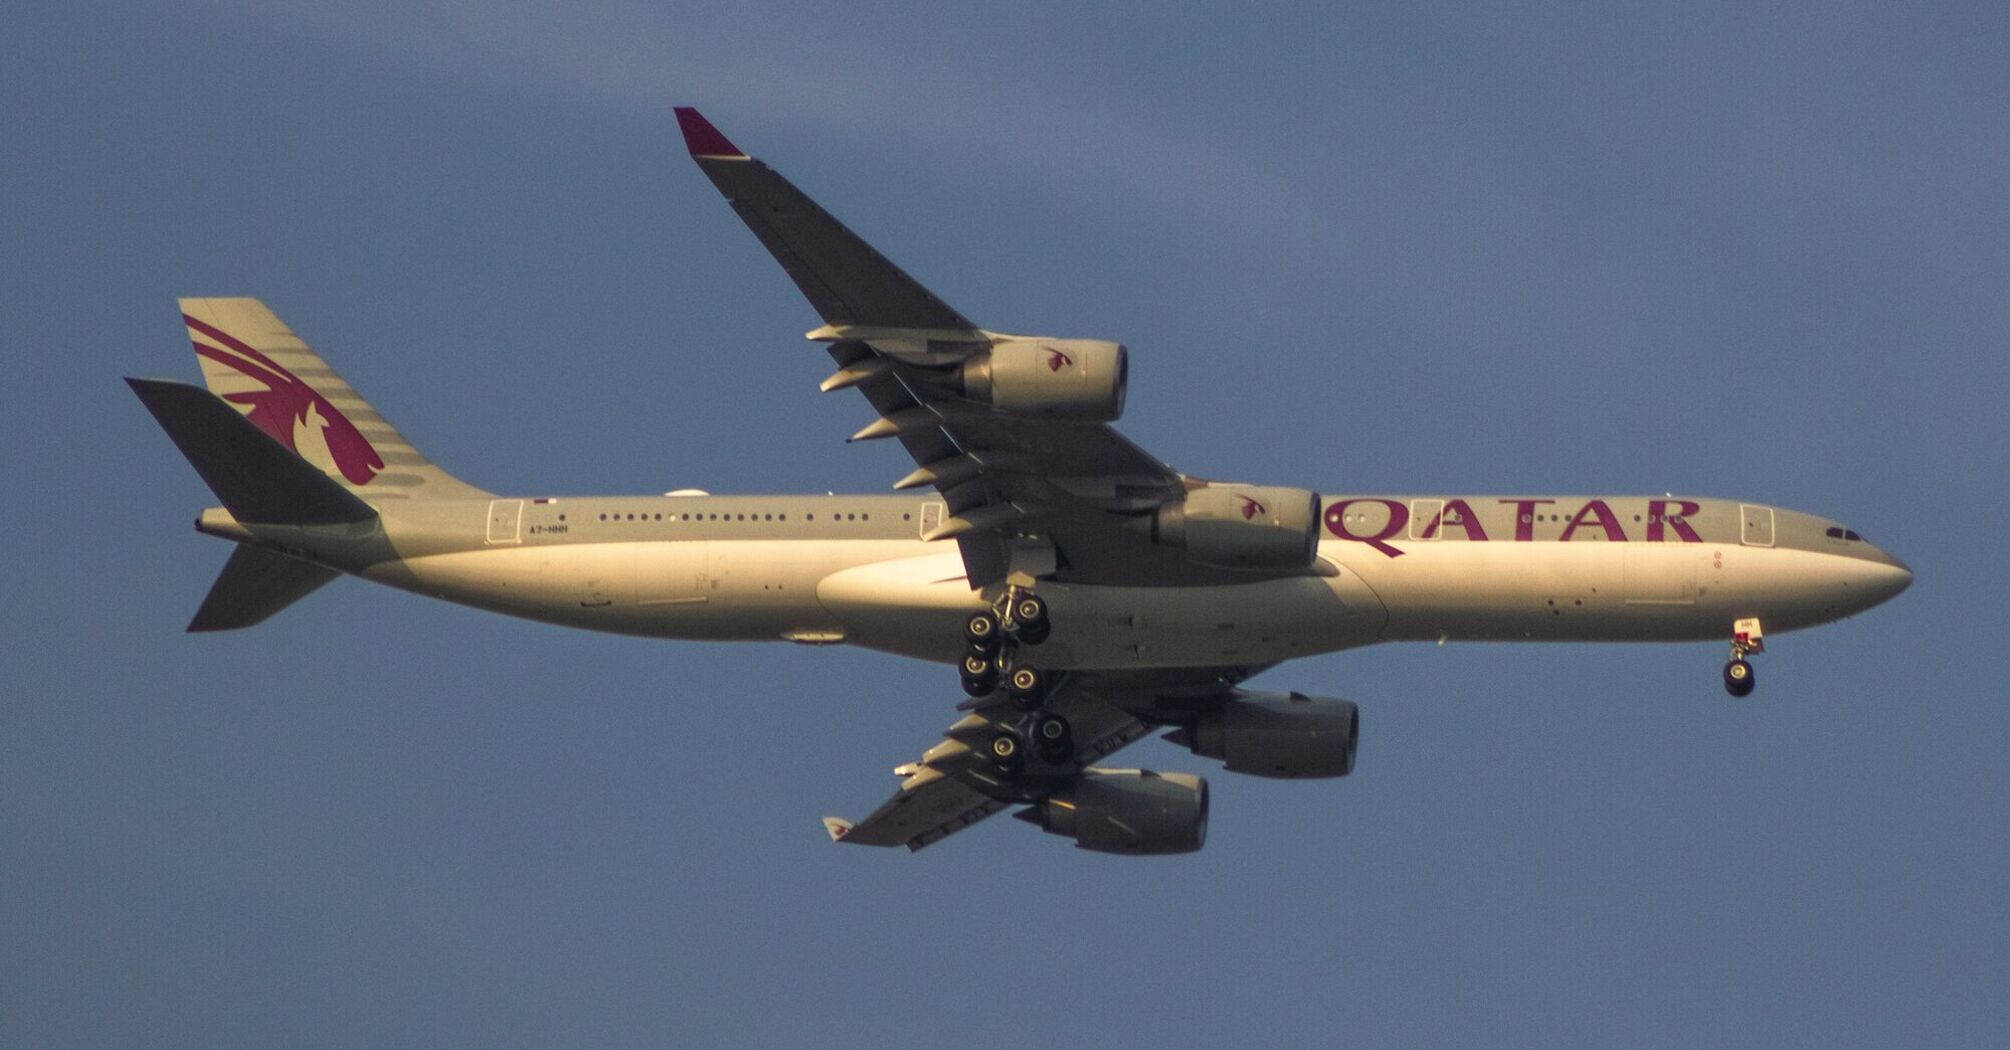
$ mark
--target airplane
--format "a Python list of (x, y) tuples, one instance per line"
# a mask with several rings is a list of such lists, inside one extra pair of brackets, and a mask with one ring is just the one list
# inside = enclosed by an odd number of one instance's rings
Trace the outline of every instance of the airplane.
[(1912, 582), (1906, 565), (1837, 521), (1763, 504), (1684, 496), (1321, 494), (1307, 489), (1204, 479), (1177, 472), (1118, 434), (1130, 360), (1118, 342), (1009, 334), (978, 327), (906, 274), (767, 165), (742, 152), (694, 108), (674, 110), (690, 154), (823, 320), (808, 334), (835, 362), (823, 391), (857, 390), (874, 415), (850, 440), (893, 439), (915, 464), (885, 495), (500, 496), (463, 482), (430, 461), (258, 299), (193, 297), (179, 302), (206, 386), (163, 380), (126, 380), (222, 504), (201, 510), (196, 530), (236, 544), (187, 630), (216, 631), (254, 626), (342, 574), (489, 611), (572, 627), (657, 638), (845, 644), (957, 667), (964, 697), (942, 740), (896, 770), (898, 790), (863, 820), (824, 819), (836, 842), (920, 849), (1003, 810), (1089, 850), (1136, 855), (1190, 853), (1206, 841), (1209, 787), (1199, 775), (1102, 766), (1111, 753), (1153, 732), (1234, 772), (1274, 778), (1344, 778), (1355, 768), (1360, 712), (1350, 700), (1244, 689), (1244, 681), (1287, 660), (1387, 642), (1521, 641), (1640, 642), (1728, 641), (1725, 689), (1748, 696), (1765, 636), (1836, 621), (1892, 599)]

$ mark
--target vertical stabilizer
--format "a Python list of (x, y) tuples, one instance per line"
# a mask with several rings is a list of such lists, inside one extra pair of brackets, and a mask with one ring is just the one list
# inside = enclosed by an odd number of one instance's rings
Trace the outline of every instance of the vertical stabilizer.
[(184, 298), (178, 302), (207, 387), (285, 447), (367, 500), (487, 496), (486, 492), (461, 482), (431, 462), (258, 299), (247, 298)]

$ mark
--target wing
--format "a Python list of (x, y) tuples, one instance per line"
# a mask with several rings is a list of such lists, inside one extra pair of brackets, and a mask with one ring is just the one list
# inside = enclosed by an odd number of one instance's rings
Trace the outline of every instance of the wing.
[(692, 108), (678, 108), (678, 121), (695, 160), (826, 322), (809, 337), (827, 343), (838, 370), (822, 384), (825, 391), (858, 387), (879, 416), (852, 439), (897, 438), (917, 465), (895, 488), (935, 487), (949, 512), (928, 538), (957, 539), (973, 588), (1005, 578), (1012, 538), (1035, 534), (1052, 541), (1057, 553), (1054, 577), (1084, 583), (1192, 583), (1248, 580), (1250, 575), (1197, 566), (1177, 552), (1155, 546), (1135, 519), (1186, 490), (1186, 479), (1104, 424), (1006, 415), (956, 395), (941, 379), (969, 359), (1012, 337), (980, 329), (881, 255), (767, 165), (746, 155)]
[(675, 110), (690, 153), (761, 242), (770, 251), (827, 324), (974, 332), (975, 326), (920, 285), (766, 165), (744, 154), (693, 108), (680, 107)]
[(1255, 667), (1132, 672), (1077, 672), (1057, 685), (1044, 709), (1067, 719), (1073, 729), (1074, 761), (1055, 764), (1060, 775), (1044, 782), (1034, 767), (1009, 781), (996, 775), (984, 750), (989, 740), (1016, 713), (1003, 703), (974, 710), (945, 731), (945, 738), (915, 762), (895, 769), (904, 778), (893, 796), (857, 823), (834, 817), (824, 818), (824, 825), (835, 842), (920, 849), (1014, 805), (1034, 802), (1064, 784), (1074, 773), (1147, 735), (1157, 721), (1221, 701), (1233, 684), (1255, 672)]

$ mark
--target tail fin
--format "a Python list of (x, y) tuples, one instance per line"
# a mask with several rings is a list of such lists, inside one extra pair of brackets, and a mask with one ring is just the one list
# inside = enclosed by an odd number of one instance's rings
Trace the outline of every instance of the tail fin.
[(482, 497), (490, 494), (460, 481), (429, 461), (259, 300), (248, 298), (186, 298), (179, 300), (184, 321), (209, 390), (238, 408), (257, 428), (353, 492), (368, 499)]
[(336, 570), (249, 545), (237, 545), (187, 629), (191, 632), (209, 632), (235, 629), (257, 625), (340, 575)]
[(367, 521), (378, 513), (346, 488), (286, 448), (222, 400), (199, 387), (173, 381), (127, 379), (131, 387), (234, 518), (243, 523), (299, 525), (336, 524)]

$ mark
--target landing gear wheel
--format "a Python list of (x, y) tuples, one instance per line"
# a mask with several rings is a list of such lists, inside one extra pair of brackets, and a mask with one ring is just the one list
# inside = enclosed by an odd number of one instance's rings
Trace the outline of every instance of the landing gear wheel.
[(1021, 665), (1011, 670), (1007, 682), (1007, 689), (1013, 704), (1023, 710), (1029, 711), (1037, 709), (1045, 699), (1047, 692), (1046, 676), (1032, 665)]
[(1038, 644), (1048, 636), (1050, 627), (1046, 603), (1036, 595), (1028, 593), (1017, 598), (1012, 605), (1012, 618), (1015, 623), (1019, 640), (1027, 644)]
[(972, 653), (985, 656), (995, 654), (1003, 641), (999, 617), (988, 611), (974, 613), (966, 622), (965, 637)]
[(991, 738), (988, 749), (992, 761), (1001, 769), (1009, 772), (1018, 769), (1023, 763), (1024, 759), (1022, 743), (1017, 733), (1010, 730), (1002, 730)]
[(1072, 730), (1067, 720), (1059, 716), (1048, 714), (1035, 719), (1032, 726), (1031, 736), (1035, 746), (1043, 758), (1051, 762), (1059, 762), (1073, 757)]
[(973, 697), (985, 696), (996, 690), (999, 679), (997, 671), (989, 658), (976, 654), (969, 654), (964, 659), (960, 668), (962, 686), (967, 694)]
[(1725, 687), (1730, 696), (1742, 698), (1750, 695), (1754, 690), (1756, 683), (1755, 673), (1750, 663), (1740, 657), (1727, 663), (1723, 673)]

